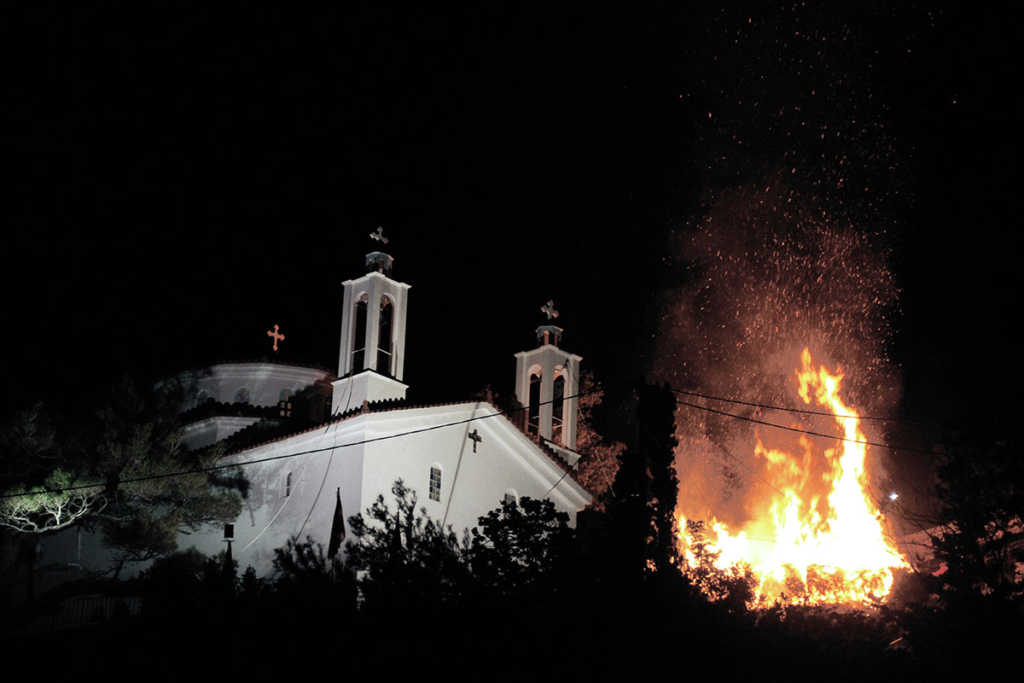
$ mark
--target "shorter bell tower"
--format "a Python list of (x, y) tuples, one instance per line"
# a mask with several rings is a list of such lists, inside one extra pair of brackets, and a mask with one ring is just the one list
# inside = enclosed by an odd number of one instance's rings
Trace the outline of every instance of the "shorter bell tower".
[(516, 353), (516, 398), (527, 410), (526, 426), (528, 432), (573, 450), (576, 445), (578, 410), (579, 374), (582, 357), (559, 349), (564, 330), (550, 322), (559, 315), (550, 300), (541, 310), (548, 316), (548, 323), (536, 328), (537, 348)]
[[(391, 275), (394, 259), (384, 251), (372, 251), (366, 255), (365, 263), (368, 272), (360, 278), (343, 282), (342, 320), (338, 369), (339, 380), (333, 381), (332, 414), (342, 413), (360, 406), (365, 401), (404, 399), (408, 387), (403, 381), (407, 304), (409, 285), (392, 279)], [(379, 227), (370, 237), (386, 245), (388, 240)]]

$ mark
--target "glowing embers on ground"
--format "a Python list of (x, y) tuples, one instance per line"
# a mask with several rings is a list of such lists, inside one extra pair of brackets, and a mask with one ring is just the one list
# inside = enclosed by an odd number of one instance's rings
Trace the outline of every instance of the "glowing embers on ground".
[(827, 407), (841, 429), (834, 446), (817, 454), (809, 437), (800, 437), (800, 456), (769, 448), (759, 438), (753, 452), (769, 484), (770, 495), (751, 507), (752, 518), (737, 533), (713, 518), (704, 530), (680, 517), (680, 547), (689, 567), (694, 567), (711, 556), (716, 567), (724, 570), (749, 567), (755, 581), (753, 604), (764, 607), (782, 599), (804, 604), (871, 603), (886, 599), (893, 583), (893, 569), (908, 566), (897, 550), (886, 540), (879, 510), (867, 493), (865, 463), (866, 442), (856, 411), (843, 403), (839, 395), (842, 374), (831, 374), (823, 367), (814, 369), (808, 348), (801, 353), (801, 368), (797, 370), (798, 394), (805, 403)]

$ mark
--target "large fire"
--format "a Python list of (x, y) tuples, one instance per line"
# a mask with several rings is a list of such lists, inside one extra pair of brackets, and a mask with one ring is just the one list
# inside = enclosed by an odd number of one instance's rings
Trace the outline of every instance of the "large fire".
[(806, 604), (869, 604), (886, 599), (893, 582), (893, 570), (908, 565), (885, 536), (880, 512), (868, 493), (865, 466), (867, 446), (857, 412), (839, 398), (843, 374), (832, 374), (823, 366), (814, 369), (809, 348), (801, 353), (801, 367), (796, 372), (799, 396), (805, 404), (821, 406), (829, 410), (840, 428), (836, 442), (817, 456), (811, 438), (800, 436), (801, 455), (767, 447), (759, 437), (752, 453), (765, 473), (771, 494), (750, 510), (752, 517), (737, 532), (713, 517), (704, 532), (680, 517), (680, 547), (690, 567), (701, 561), (697, 554), (712, 558), (717, 569), (749, 568), (755, 582), (753, 605), (765, 607), (780, 599)]

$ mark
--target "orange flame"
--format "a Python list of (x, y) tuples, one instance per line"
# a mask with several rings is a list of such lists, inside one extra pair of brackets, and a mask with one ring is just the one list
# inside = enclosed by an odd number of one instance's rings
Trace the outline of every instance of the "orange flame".
[(796, 371), (799, 397), (807, 404), (814, 402), (829, 409), (841, 430), (841, 440), (823, 453), (825, 461), (821, 479), (828, 493), (812, 497), (809, 484), (821, 488), (812, 476), (813, 446), (809, 438), (801, 436), (802, 457), (766, 447), (759, 438), (754, 449), (755, 458), (761, 460), (775, 492), (737, 533), (713, 517), (708, 526), (708, 540), (699, 539), (681, 516), (679, 536), (682, 555), (690, 568), (701, 562), (696, 552), (700, 543), (718, 570), (749, 568), (756, 586), (751, 606), (765, 607), (780, 599), (807, 604), (872, 604), (886, 599), (893, 584), (893, 569), (909, 565), (885, 536), (880, 512), (868, 494), (865, 467), (867, 448), (857, 412), (843, 403), (839, 393), (843, 375), (829, 373), (824, 366), (814, 369), (809, 348), (801, 353), (801, 368)]

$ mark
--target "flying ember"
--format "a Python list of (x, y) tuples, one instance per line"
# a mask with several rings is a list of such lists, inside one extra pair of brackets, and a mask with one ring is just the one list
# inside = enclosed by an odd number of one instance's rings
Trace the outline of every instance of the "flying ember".
[(805, 404), (828, 409), (837, 424), (836, 440), (821, 452), (809, 436), (800, 436), (800, 455), (768, 447), (758, 438), (752, 455), (767, 478), (767, 496), (750, 507), (751, 518), (736, 531), (713, 517), (706, 528), (680, 517), (680, 549), (690, 568), (705, 560), (722, 570), (749, 569), (754, 581), (753, 605), (766, 608), (779, 599), (805, 604), (872, 604), (886, 599), (893, 584), (893, 570), (908, 564), (886, 538), (879, 509), (868, 494), (865, 466), (867, 447), (857, 411), (844, 404), (839, 394), (843, 375), (830, 373), (823, 365), (815, 369), (809, 349), (802, 350), (800, 367), (796, 372), (798, 395)]

